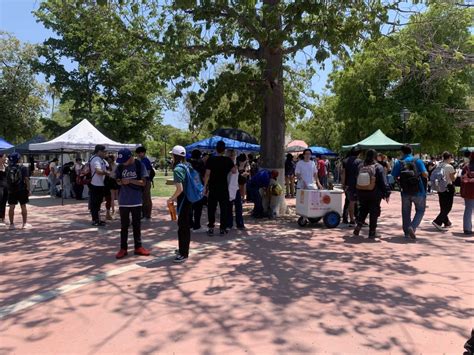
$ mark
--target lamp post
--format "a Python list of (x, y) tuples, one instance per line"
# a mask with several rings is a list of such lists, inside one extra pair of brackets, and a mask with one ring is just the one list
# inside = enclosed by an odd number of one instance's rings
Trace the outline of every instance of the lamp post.
[(403, 143), (406, 143), (406, 125), (409, 119), (411, 113), (405, 106), (400, 113), (401, 120), (403, 123)]
[(166, 135), (162, 135), (162, 139), (164, 143), (164, 150), (165, 168), (165, 176), (168, 176), (168, 172), (167, 169), (168, 165), (167, 154), (167, 145), (166, 147), (167, 141), (167, 137)]

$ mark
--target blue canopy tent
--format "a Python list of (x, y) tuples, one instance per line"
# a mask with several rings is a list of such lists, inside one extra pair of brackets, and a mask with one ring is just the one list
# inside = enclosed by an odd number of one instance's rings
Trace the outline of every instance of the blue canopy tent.
[(9, 154), (15, 152), (17, 152), (21, 154), (25, 154), (34, 153), (35, 155), (40, 154), (48, 154), (51, 152), (47, 151), (36, 151), (34, 152), (30, 151), (29, 146), (31, 144), (37, 143), (41, 143), (46, 141), (45, 137), (41, 135), (38, 135), (25, 142), (2, 151), (2, 149), (0, 149), (3, 153)]
[(11, 148), (12, 147), (14, 146), (3, 139), (1, 137), (0, 139), (0, 150), (7, 149)]
[(214, 136), (209, 138), (196, 142), (185, 147), (188, 153), (195, 149), (204, 150), (214, 150), (216, 146), (217, 142), (221, 141), (221, 140), (225, 142), (227, 149), (232, 149), (240, 151), (249, 152), (256, 152), (260, 151), (260, 145), (252, 144), (218, 136)]
[(328, 156), (332, 156), (334, 157), (339, 155), (327, 148), (323, 147), (316, 146), (312, 146), (307, 149), (311, 149), (313, 155), (317, 155), (322, 156), (320, 155)]

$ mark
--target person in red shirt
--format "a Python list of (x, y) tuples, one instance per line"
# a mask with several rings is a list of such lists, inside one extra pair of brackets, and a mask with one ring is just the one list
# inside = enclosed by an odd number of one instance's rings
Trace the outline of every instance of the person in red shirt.
[(327, 171), (325, 159), (322, 158), (324, 157), (318, 156), (317, 155), (317, 159), (318, 179), (325, 190), (327, 187)]

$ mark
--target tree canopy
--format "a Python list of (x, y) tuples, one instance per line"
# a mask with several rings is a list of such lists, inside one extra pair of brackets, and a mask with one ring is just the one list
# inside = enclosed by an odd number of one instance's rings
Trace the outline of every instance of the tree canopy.
[(33, 136), (38, 127), (39, 120), (46, 103), (43, 98), (44, 92), (44, 88), (36, 79), (31, 64), (36, 59), (37, 53), (34, 46), (29, 44), (22, 44), (16, 37), (4, 32), (0, 32), (0, 135), (13, 143), (18, 143)]
[[(263, 88), (263, 95), (256, 103), (261, 105), (255, 109), (261, 113), (261, 140), (263, 164), (268, 167), (283, 168), (283, 148), (285, 136), (285, 73), (288, 63), (292, 63), (297, 53), (304, 50), (310, 53), (307, 57), (309, 65), (322, 62), (332, 54), (345, 56), (350, 48), (358, 45), (365, 36), (378, 33), (380, 25), (388, 20), (388, 10), (397, 8), (399, 1), (385, 2), (342, 1), (326, 2), (269, 0), (229, 2), (197, 2), (185, 0), (166, 2), (150, 0), (140, 1), (117, 0), (100, 2), (117, 14), (126, 33), (136, 39), (135, 44), (146, 47), (160, 58), (163, 74), (172, 81), (177, 95), (183, 95), (192, 82), (211, 65), (223, 60), (236, 64), (241, 63), (254, 65), (259, 83)], [(250, 75), (241, 72), (226, 75)]]
[(425, 151), (438, 152), (447, 149), (455, 149), (464, 144), (472, 143), (474, 135), (472, 126), (461, 127), (467, 115), (473, 116), (468, 103), (473, 87), (473, 61), (474, 38), (469, 31), (473, 18), (473, 11), (445, 2), (433, 2), (425, 13), (413, 15), (407, 26), (400, 31), (367, 43), (361, 52), (354, 55), (352, 59), (343, 63), (343, 68), (332, 74), (332, 88), (336, 99), (335, 114), (343, 122), (342, 131), (342, 142), (348, 144), (358, 141), (380, 128), (393, 138), (402, 141), (403, 126), (400, 117), (401, 110), (405, 107), (411, 112), (408, 128), (408, 140), (412, 142), (421, 142)]
[[(40, 59), (36, 64), (36, 69), (45, 74), (47, 80), (60, 93), (61, 101), (73, 103), (70, 112), (73, 118), (72, 124), (86, 118), (103, 130), (107, 132), (111, 138), (123, 141), (141, 142), (145, 137), (147, 129), (160, 122), (163, 107), (169, 103), (165, 82), (161, 80), (159, 58), (153, 53), (147, 52), (147, 48), (136, 44), (128, 32), (123, 30), (122, 22), (117, 13), (107, 6), (97, 6), (90, 2), (51, 1), (43, 1), (35, 13), (38, 19), (47, 28), (55, 32), (56, 36), (47, 39), (39, 49)], [(71, 64), (65, 65), (68, 60)]]

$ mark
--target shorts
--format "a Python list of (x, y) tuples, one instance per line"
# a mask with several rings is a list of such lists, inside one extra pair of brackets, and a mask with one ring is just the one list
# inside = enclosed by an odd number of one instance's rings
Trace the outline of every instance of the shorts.
[(11, 205), (16, 205), (19, 203), (20, 205), (24, 205), (28, 203), (29, 201), (29, 192), (26, 190), (20, 190), (22, 191), (10, 192), (9, 191), (8, 198), (8, 204)]
[(349, 187), (346, 191), (346, 195), (350, 202), (356, 202), (358, 201), (358, 197), (356, 189)]

